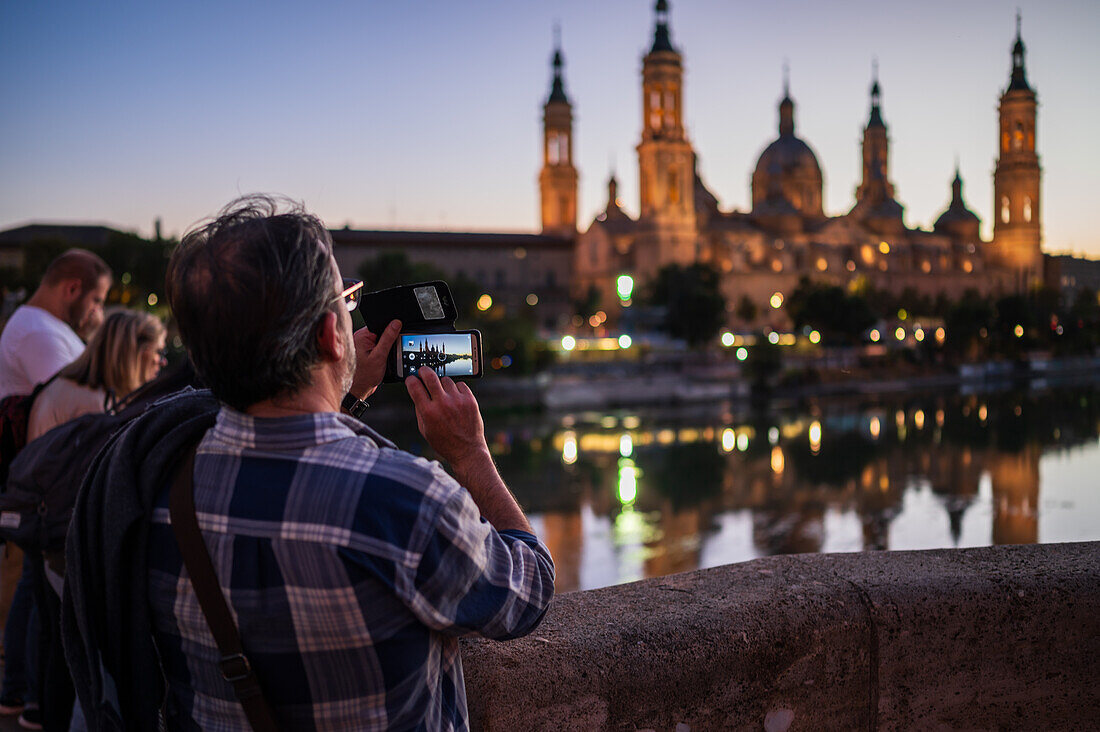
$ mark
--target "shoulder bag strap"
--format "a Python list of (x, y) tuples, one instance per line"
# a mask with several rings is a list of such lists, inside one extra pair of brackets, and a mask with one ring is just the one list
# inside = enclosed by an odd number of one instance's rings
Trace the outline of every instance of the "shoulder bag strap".
[(223, 678), (231, 683), (253, 730), (257, 732), (276, 732), (277, 728), (271, 710), (264, 697), (259, 682), (244, 652), (238, 630), (220, 587), (210, 555), (200, 532), (194, 505), (193, 478), (196, 448), (191, 448), (184, 459), (182, 467), (176, 474), (170, 493), (170, 510), (171, 524), (199, 604), (222, 657), (219, 665)]

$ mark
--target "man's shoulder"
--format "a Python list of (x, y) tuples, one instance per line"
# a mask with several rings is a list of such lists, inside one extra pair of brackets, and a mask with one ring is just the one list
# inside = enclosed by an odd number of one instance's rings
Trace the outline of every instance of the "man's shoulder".
[(16, 309), (8, 321), (0, 338), (0, 344), (5, 348), (19, 348), (33, 341), (55, 344), (59, 350), (70, 351), (75, 349), (77, 344), (82, 342), (69, 326), (49, 313), (37, 307), (23, 305)]
[(414, 494), (422, 509), (429, 503), (440, 505), (451, 499), (456, 491), (463, 490), (454, 479), (438, 462), (395, 448), (376, 445), (369, 437), (357, 436), (340, 442), (336, 451), (339, 456), (337, 466), (349, 469), (360, 477), (364, 492), (364, 504), (373, 505), (390, 503), (403, 494)]

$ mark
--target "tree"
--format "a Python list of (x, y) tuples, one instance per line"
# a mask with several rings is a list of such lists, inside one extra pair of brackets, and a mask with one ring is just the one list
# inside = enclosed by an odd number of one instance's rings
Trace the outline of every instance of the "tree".
[(735, 313), (740, 320), (746, 324), (750, 324), (755, 320), (759, 313), (759, 307), (746, 295), (742, 295), (736, 307)]
[(876, 315), (863, 295), (849, 294), (841, 287), (814, 283), (804, 277), (794, 292), (788, 297), (786, 309), (796, 328), (809, 327), (821, 332), (826, 341), (838, 341), (857, 342), (865, 331), (875, 323)]
[(948, 351), (959, 356), (974, 357), (982, 350), (981, 343), (983, 329), (988, 334), (988, 330), (992, 323), (994, 312), (989, 299), (980, 295), (974, 289), (968, 289), (960, 300), (954, 303), (946, 313), (945, 322), (946, 337), (945, 346)]
[(661, 269), (650, 286), (648, 300), (651, 305), (663, 308), (665, 312), (664, 326), (671, 337), (684, 339), (690, 347), (695, 348), (714, 338), (726, 320), (726, 304), (720, 290), (720, 274), (716, 269), (706, 264), (697, 263), (688, 266), (668, 265)]
[(601, 297), (599, 289), (594, 285), (589, 285), (584, 297), (573, 302), (574, 313), (586, 321), (600, 309), (601, 305)]

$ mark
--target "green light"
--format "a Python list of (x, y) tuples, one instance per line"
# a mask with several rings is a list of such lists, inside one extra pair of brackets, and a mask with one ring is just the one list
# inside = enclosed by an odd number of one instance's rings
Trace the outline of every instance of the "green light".
[(634, 287), (634, 281), (632, 277), (624, 274), (617, 277), (616, 285), (617, 293), (620, 299), (624, 301), (631, 299)]
[(637, 496), (637, 471), (632, 460), (624, 457), (619, 460), (619, 470), (618, 493), (619, 500), (621, 504), (626, 505), (633, 503)]

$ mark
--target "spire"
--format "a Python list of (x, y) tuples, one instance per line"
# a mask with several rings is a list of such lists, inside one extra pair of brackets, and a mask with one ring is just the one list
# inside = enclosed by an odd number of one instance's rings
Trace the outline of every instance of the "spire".
[(672, 44), (668, 24), (669, 3), (665, 0), (657, 0), (655, 7), (656, 25), (653, 46), (649, 53), (653, 53), (662, 51), (675, 53), (676, 51)]
[(1031, 89), (1027, 81), (1024, 59), (1025, 53), (1025, 47), (1022, 40), (1021, 29), (1021, 15), (1019, 10), (1017, 10), (1016, 21), (1017, 31), (1017, 35), (1012, 51), (1012, 71), (1008, 91), (1019, 90), (1031, 91)]
[(784, 61), (783, 83), (784, 89), (784, 96), (780, 102), (779, 107), (779, 133), (781, 137), (794, 135), (794, 102), (790, 96), (789, 87), (789, 65)]
[(952, 184), (952, 197), (951, 206), (954, 207), (957, 205), (965, 206), (962, 199), (962, 181), (958, 161), (956, 158), (955, 175)]
[(555, 24), (554, 28), (555, 42), (555, 50), (552, 58), (553, 78), (551, 90), (547, 103), (559, 102), (570, 103), (565, 93), (562, 74), (563, 64), (563, 57), (561, 51), (561, 33), (559, 24)]
[(878, 78), (878, 66), (877, 57), (872, 60), (872, 71), (873, 81), (870, 92), (871, 100), (871, 109), (868, 124), (868, 128), (875, 127), (886, 127), (881, 115), (881, 90)]

